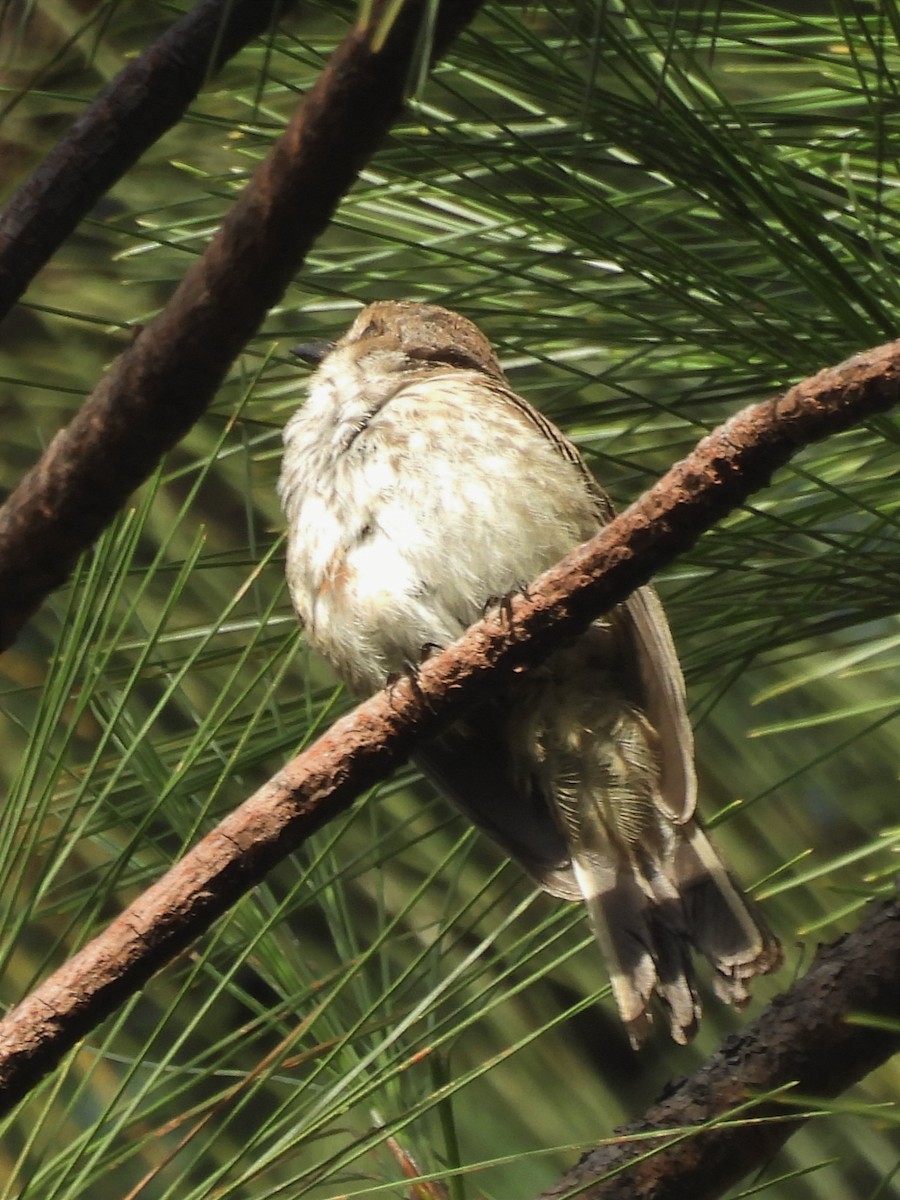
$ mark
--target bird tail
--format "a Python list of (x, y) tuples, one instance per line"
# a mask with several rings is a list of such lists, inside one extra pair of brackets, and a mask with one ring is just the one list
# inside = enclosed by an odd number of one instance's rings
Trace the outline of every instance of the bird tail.
[(608, 966), (613, 994), (633, 1046), (637, 1049), (650, 1031), (653, 995), (660, 997), (673, 1040), (682, 1045), (694, 1035), (701, 1013), (691, 962), (691, 946), (704, 955), (714, 969), (714, 990), (721, 1000), (739, 1007), (748, 1001), (751, 977), (773, 970), (781, 960), (780, 946), (733, 880), (698, 822), (692, 821), (674, 829), (675, 845), (666, 865), (652, 861), (620, 860), (613, 867), (573, 856), (573, 870), (582, 892), (597, 941)]
[(694, 820), (677, 830), (674, 864), (676, 885), (680, 893), (689, 939), (714, 967), (713, 985), (719, 999), (741, 1008), (750, 998), (748, 983), (754, 976), (772, 971), (780, 965), (782, 954), (779, 942), (769, 930), (753, 904), (734, 881), (700, 825)]
[(581, 887), (590, 922), (608, 971), (614, 998), (633, 1047), (638, 1049), (650, 1030), (652, 1022), (651, 1003), (655, 992), (659, 996), (665, 1009), (673, 1039), (683, 1045), (694, 1035), (700, 1015), (700, 1004), (693, 985), (687, 939), (681, 925), (678, 904), (654, 903), (629, 863), (599, 873), (594, 865), (588, 870), (573, 858), (574, 874)]

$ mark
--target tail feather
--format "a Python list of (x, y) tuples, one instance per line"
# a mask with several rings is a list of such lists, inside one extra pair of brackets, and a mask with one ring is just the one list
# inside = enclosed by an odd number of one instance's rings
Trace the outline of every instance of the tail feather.
[(684, 1045), (694, 1035), (700, 1015), (700, 1004), (692, 985), (689, 952), (677, 897), (661, 901), (647, 895), (636, 873), (627, 865), (618, 869), (598, 867), (598, 863), (583, 864), (576, 857), (573, 861), (574, 874), (582, 891), (593, 930), (608, 969), (614, 998), (633, 1047), (637, 1049), (648, 1034), (652, 1023), (651, 1003), (655, 992), (663, 1003), (673, 1040)]
[(673, 1040), (684, 1045), (695, 1034), (702, 1011), (691, 965), (691, 946), (705, 956), (714, 969), (713, 986), (718, 998), (739, 1008), (748, 1001), (751, 977), (773, 970), (781, 962), (781, 948), (747, 898), (735, 884), (700, 825), (693, 821), (675, 828), (669, 855), (639, 862), (636, 856), (614, 858), (595, 853), (573, 854), (573, 873), (583, 896), (598, 944), (608, 967), (613, 994), (633, 1047), (637, 1049), (650, 1031), (654, 995), (661, 1001)]
[[(727, 1002), (740, 1006), (749, 998), (748, 982), (754, 975), (774, 969), (780, 960), (779, 946), (732, 879), (693, 814), (693, 784), (685, 779), (680, 805), (661, 792), (665, 779), (660, 767), (659, 737), (641, 710), (621, 693), (612, 672), (604, 669), (609, 629), (590, 642), (563, 652), (511, 709), (504, 732), (510, 770), (520, 796), (540, 798), (556, 832), (551, 871), (534, 872), (549, 890), (567, 895), (566, 876), (585, 901), (599, 946), (608, 965), (613, 993), (633, 1044), (638, 1046), (650, 1028), (654, 996), (662, 1003), (674, 1041), (684, 1043), (695, 1033), (701, 1008), (691, 970), (691, 947), (708, 959), (714, 969), (716, 993)], [(533, 810), (522, 803), (519, 826)], [(560, 862), (559, 841), (568, 853), (569, 862)]]
[(686, 1044), (695, 1034), (701, 1015), (701, 1004), (696, 991), (691, 967), (689, 931), (685, 927), (684, 914), (679, 895), (665, 876), (659, 874), (650, 878), (656, 896), (649, 906), (648, 918), (654, 960), (657, 970), (656, 990), (666, 1011), (672, 1038), (679, 1044)]
[(715, 969), (714, 987), (718, 996), (726, 1002), (741, 1008), (749, 999), (748, 980), (773, 970), (781, 963), (781, 948), (750, 901), (735, 883), (702, 828), (694, 821), (678, 831), (673, 867), (676, 884), (680, 893), (691, 940)]

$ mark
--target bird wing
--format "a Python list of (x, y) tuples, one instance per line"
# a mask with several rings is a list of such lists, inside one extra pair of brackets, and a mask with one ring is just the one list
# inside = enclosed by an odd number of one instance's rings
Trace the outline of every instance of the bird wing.
[(659, 739), (659, 803), (664, 813), (677, 823), (688, 821), (696, 809), (697, 787), (694, 761), (692, 728), (686, 710), (684, 680), (662, 605), (653, 587), (645, 586), (634, 592), (623, 605), (628, 617), (638, 662), (641, 689), (640, 706)]
[[(696, 808), (697, 790), (692, 729), (687, 715), (684, 680), (664, 610), (654, 588), (647, 585), (634, 592), (619, 609), (626, 617), (624, 633), (629, 633), (637, 659), (639, 694), (635, 698), (658, 736), (660, 783), (658, 802), (661, 810), (675, 822), (682, 823), (690, 819)], [(487, 386), (496, 397), (511, 405), (553, 444), (560, 456), (577, 467), (592, 498), (599, 527), (610, 522), (616, 515), (612, 502), (597, 482), (576, 446), (540, 412), (510, 389), (492, 382)]]
[(581, 891), (573, 875), (570, 854), (564, 834), (554, 818), (536, 781), (521, 780), (512, 765), (501, 701), (487, 703), (420, 746), (413, 758), (422, 773), (507, 855), (520, 863), (544, 890), (567, 900), (581, 900)]

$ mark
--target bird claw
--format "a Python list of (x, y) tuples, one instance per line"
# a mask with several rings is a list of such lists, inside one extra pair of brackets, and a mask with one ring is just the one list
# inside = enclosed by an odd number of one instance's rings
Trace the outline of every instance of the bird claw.
[(444, 648), (435, 643), (426, 643), (421, 647), (419, 662), (414, 662), (408, 659), (404, 659), (400, 670), (389, 674), (386, 681), (386, 687), (392, 692), (394, 687), (402, 680), (407, 680), (417, 700), (422, 701), (425, 697), (419, 682), (419, 673), (421, 664), (427, 660), (434, 652), (438, 652)]
[(487, 599), (482, 608), (482, 618), (487, 617), (490, 612), (495, 609), (499, 612), (502, 621), (509, 625), (512, 621), (513, 615), (513, 602), (516, 596), (520, 596), (527, 599), (528, 595), (527, 589), (523, 586), (514, 589), (500, 596), (492, 596)]

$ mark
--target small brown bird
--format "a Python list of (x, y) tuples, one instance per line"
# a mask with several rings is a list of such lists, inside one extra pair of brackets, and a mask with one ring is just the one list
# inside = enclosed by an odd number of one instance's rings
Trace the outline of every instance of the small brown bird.
[[(440, 307), (414, 303), (378, 302), (367, 306), (334, 347), (297, 347), (300, 356), (319, 362), (305, 405), (288, 422), (279, 491), (288, 523), (287, 580), (308, 641), (357, 693), (371, 694), (433, 647), (456, 640), (490, 602), (520, 589), (611, 520), (613, 509), (574, 446), (551, 423), (510, 389), (490, 343), (470, 320)], [(710, 961), (717, 995), (738, 1006), (748, 1000), (748, 980), (779, 965), (781, 949), (730, 876), (694, 815), (696, 795), (692, 734), (685, 707), (683, 679), (662, 607), (653, 588), (644, 587), (523, 678), (427, 743), (416, 757), (421, 769), (464, 813), (554, 896), (584, 901), (611, 975), (613, 993), (634, 1045), (639, 1044), (649, 1025), (654, 991), (664, 1004), (673, 1038), (683, 1044), (695, 1031), (701, 1009), (691, 977), (690, 943)]]

